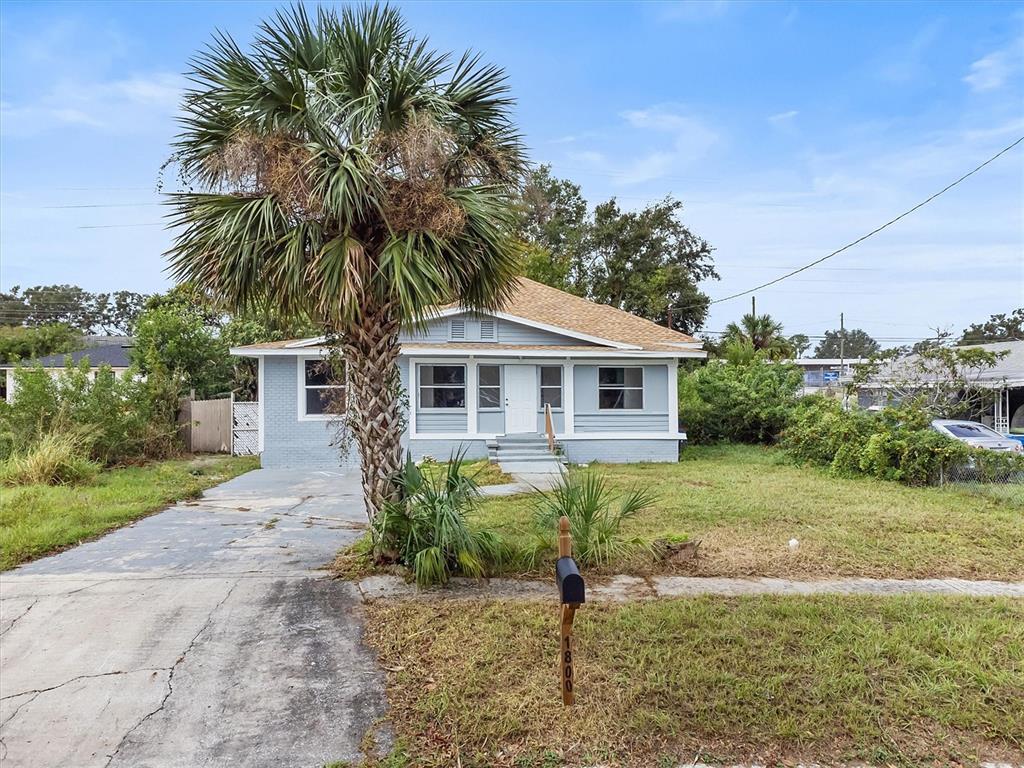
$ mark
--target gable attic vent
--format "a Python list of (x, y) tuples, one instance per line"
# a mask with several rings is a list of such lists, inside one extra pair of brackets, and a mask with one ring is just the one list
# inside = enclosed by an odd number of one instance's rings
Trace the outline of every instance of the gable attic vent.
[(483, 341), (496, 341), (496, 321), (491, 317), (490, 319), (481, 319), (479, 324), (480, 340)]
[(462, 318), (455, 318), (450, 321), (449, 334), (451, 340), (464, 340), (466, 336), (465, 320)]

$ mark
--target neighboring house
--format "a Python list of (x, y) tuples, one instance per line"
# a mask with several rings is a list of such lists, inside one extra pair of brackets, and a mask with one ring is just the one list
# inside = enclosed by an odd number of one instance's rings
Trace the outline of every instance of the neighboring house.
[(0, 364), (0, 377), (2, 377), (4, 399), (8, 402), (12, 401), (15, 387), (14, 370), (18, 367), (29, 367), (42, 366), (52, 377), (64, 370), (68, 361), (77, 366), (83, 358), (88, 358), (92, 376), (101, 365), (109, 365), (115, 376), (121, 377), (130, 366), (129, 351), (133, 345), (131, 337), (88, 337), (83, 341), (85, 348), (72, 352), (54, 354), (35, 359), (18, 361)]
[(802, 358), (788, 361), (800, 367), (803, 373), (804, 382), (801, 395), (824, 394), (841, 395), (843, 391), (843, 386), (851, 382), (855, 366), (866, 361), (861, 358), (832, 359), (826, 358)]
[[(684, 434), (679, 431), (677, 409), (677, 371), (680, 358), (705, 358), (700, 341), (623, 311), (589, 301), (527, 279), (520, 279), (519, 289), (502, 311), (476, 315), (455, 307), (441, 309), (420, 331), (404, 333), (399, 363), (403, 390), (411, 402), (403, 444), (416, 459), (428, 455), (441, 459), (462, 446), (470, 457), (486, 457), (504, 442), (543, 438), (545, 431), (545, 405), (551, 406), (556, 438), (570, 462), (676, 461)], [(343, 453), (332, 445), (339, 427), (337, 417), (325, 413), (324, 403), (344, 385), (332, 386), (322, 373), (322, 338), (258, 344), (232, 349), (234, 355), (258, 357), (260, 451), (264, 467), (325, 467), (359, 464), (354, 445)]]

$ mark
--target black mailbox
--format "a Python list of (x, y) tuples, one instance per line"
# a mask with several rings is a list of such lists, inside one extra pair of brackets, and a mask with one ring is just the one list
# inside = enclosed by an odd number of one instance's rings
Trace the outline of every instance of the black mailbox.
[(560, 557), (556, 562), (556, 579), (559, 587), (562, 604), (576, 605), (585, 603), (585, 588), (584, 581), (573, 558), (569, 557)]

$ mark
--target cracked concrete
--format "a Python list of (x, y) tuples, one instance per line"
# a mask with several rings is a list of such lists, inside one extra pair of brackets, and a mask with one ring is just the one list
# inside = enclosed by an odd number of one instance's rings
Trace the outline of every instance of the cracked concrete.
[(320, 569), (339, 548), (359, 537), (364, 521), (358, 475), (345, 472), (275, 472), (261, 469), (211, 490), (200, 501), (181, 504), (106, 537), (0, 575), (0, 766), (33, 766), (320, 766), (331, 761), (360, 759), (362, 739), (385, 710), (382, 674), (362, 641), (362, 604), (356, 586), (328, 578)]
[[(604, 603), (709, 595), (729, 596), (758, 595), (866, 594), (887, 595), (924, 594), (1024, 598), (1024, 582), (976, 581), (957, 579), (905, 579), (842, 578), (800, 581), (788, 579), (662, 576), (640, 577), (621, 574), (587, 583), (587, 602)], [(493, 598), (528, 600), (536, 599), (549, 600), (556, 594), (553, 581), (505, 579), (497, 578), (476, 580), (462, 577), (453, 578), (446, 587), (420, 589), (396, 575), (372, 575), (357, 582), (360, 597), (365, 601), (380, 599), (440, 599)]]

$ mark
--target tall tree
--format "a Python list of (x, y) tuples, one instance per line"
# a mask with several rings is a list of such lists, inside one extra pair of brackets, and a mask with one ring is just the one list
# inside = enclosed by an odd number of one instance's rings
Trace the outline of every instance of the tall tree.
[(866, 358), (879, 352), (881, 346), (871, 336), (861, 329), (827, 330), (823, 339), (819, 342), (814, 351), (813, 357), (820, 359), (824, 358), (829, 359), (844, 357), (849, 358)]
[(971, 345), (1004, 341), (1024, 340), (1024, 308), (1018, 308), (1007, 314), (993, 314), (986, 322), (973, 324), (964, 330), (960, 343), (962, 345)]
[(811, 342), (809, 338), (806, 334), (799, 333), (790, 336), (789, 339), (790, 346), (792, 347), (794, 357), (799, 358), (811, 347)]
[(268, 307), (283, 314), (306, 314), (340, 343), (347, 366), (348, 410), (345, 419), (359, 449), (367, 514), (372, 519), (394, 491), (394, 477), (400, 466), (399, 333), (402, 326), (421, 322), (432, 307), (454, 301), (475, 311), (499, 309), (513, 292), (520, 261), (513, 196), (524, 172), (521, 144), (511, 119), (512, 104), (503, 71), (468, 53), (457, 59), (437, 52), (410, 32), (397, 9), (373, 5), (341, 10), (318, 8), (312, 17), (301, 5), (278, 13), (264, 23), (248, 52), (224, 33), (194, 59), (176, 151), (181, 177), (196, 190), (172, 196), (179, 233), (169, 255), (174, 276), (191, 281), (232, 308)]
[(761, 352), (770, 359), (777, 360), (793, 357), (794, 351), (790, 340), (784, 336), (782, 323), (774, 320), (769, 314), (759, 315), (748, 313), (743, 315), (739, 323), (731, 322), (727, 325), (722, 340), (722, 347), (738, 344), (750, 344), (755, 351)]
[(690, 334), (699, 329), (706, 317), (710, 300), (699, 288), (700, 281), (719, 278), (712, 263), (712, 247), (681, 223), (682, 203), (669, 197), (635, 212), (621, 210), (614, 199), (598, 205), (590, 215), (578, 184), (553, 177), (548, 166), (542, 166), (532, 174), (520, 200), (520, 232), (529, 245), (525, 262), (526, 276), (602, 303), (610, 304)]
[(32, 327), (59, 324), (73, 328), (82, 333), (101, 332), (105, 334), (129, 334), (147, 299), (145, 295), (129, 291), (94, 294), (75, 285), (62, 284), (29, 287), (23, 290), (17, 285), (8, 292), (0, 293), (0, 324)]

